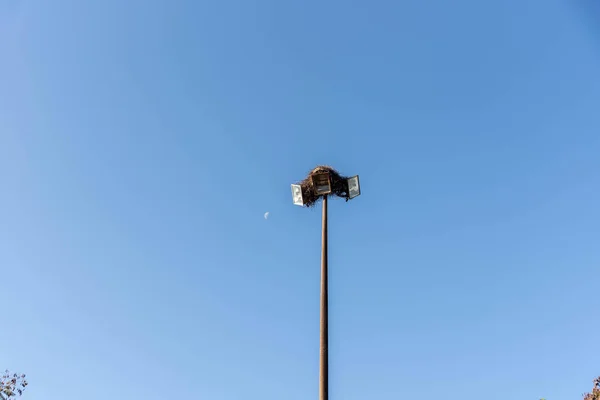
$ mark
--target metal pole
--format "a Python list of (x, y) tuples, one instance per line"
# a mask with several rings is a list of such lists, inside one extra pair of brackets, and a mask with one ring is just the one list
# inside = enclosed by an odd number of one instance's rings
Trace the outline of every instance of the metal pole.
[(328, 247), (327, 238), (328, 234), (327, 227), (327, 196), (323, 196), (322, 228), (322, 243), (321, 266), (320, 315), (320, 362), (319, 385), (319, 400), (328, 400)]

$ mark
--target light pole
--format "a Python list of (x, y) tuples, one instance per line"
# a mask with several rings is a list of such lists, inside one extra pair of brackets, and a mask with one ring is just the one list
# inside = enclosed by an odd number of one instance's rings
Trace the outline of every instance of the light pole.
[(292, 184), (292, 195), (294, 204), (301, 206), (313, 207), (321, 197), (323, 201), (322, 220), (321, 278), (320, 295), (320, 352), (319, 375), (319, 400), (328, 400), (328, 271), (328, 197), (335, 195), (344, 198), (348, 201), (360, 195), (360, 186), (358, 176), (348, 178), (342, 176), (332, 168), (327, 166), (318, 166), (310, 172), (306, 178), (297, 184)]

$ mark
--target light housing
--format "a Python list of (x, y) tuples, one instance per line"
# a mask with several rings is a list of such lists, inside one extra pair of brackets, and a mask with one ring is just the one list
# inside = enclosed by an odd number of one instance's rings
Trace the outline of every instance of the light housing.
[(293, 201), (294, 204), (299, 206), (303, 206), (304, 202), (301, 185), (296, 184), (292, 184), (291, 186)]
[(317, 195), (326, 195), (331, 193), (331, 183), (330, 176), (329, 172), (319, 172), (321, 173), (316, 173), (311, 176), (312, 181), (315, 191)]
[(361, 195), (360, 188), (359, 176), (357, 175), (353, 177), (347, 179), (348, 187), (348, 199), (352, 199), (360, 195), (360, 193)]

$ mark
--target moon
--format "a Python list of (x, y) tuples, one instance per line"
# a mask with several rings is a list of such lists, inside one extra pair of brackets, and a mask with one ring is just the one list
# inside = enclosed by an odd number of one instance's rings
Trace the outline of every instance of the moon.
[(265, 221), (266, 220), (269, 218), (270, 212), (265, 212), (264, 217)]

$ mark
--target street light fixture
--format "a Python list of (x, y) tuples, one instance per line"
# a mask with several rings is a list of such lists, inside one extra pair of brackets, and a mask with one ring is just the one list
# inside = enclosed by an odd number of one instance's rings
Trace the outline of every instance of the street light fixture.
[(360, 187), (359, 178), (357, 174), (356, 176), (352, 177), (347, 180), (348, 184), (348, 199), (352, 199), (360, 195)]
[(358, 175), (350, 178), (342, 176), (332, 168), (327, 166), (318, 166), (310, 172), (304, 180), (296, 184), (291, 184), (293, 201), (295, 205), (310, 207), (315, 205), (319, 199), (323, 198), (322, 230), (321, 277), (320, 313), (320, 357), (319, 380), (319, 400), (328, 400), (328, 248), (327, 239), (328, 211), (327, 213), (328, 196), (333, 195), (349, 200), (361, 195)]
[(301, 185), (297, 184), (293, 184), (291, 185), (292, 189), (293, 203), (296, 205), (303, 206), (304, 204), (303, 198), (302, 189)]
[(316, 172), (318, 173), (311, 174), (311, 178), (313, 186), (315, 189), (315, 191), (318, 196), (330, 194), (332, 190), (331, 187), (331, 181), (329, 172)]

